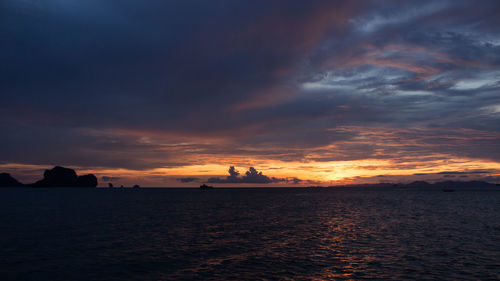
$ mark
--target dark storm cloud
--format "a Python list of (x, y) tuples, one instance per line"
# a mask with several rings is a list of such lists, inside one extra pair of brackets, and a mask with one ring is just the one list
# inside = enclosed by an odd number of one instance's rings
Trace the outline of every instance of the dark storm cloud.
[[(5, 137), (0, 139), (1, 163), (54, 164), (141, 169), (199, 164), (206, 164), (202, 158), (197, 162), (186, 156), (195, 154), (214, 156), (241, 155), (286, 161), (324, 161), (392, 158), (402, 163), (423, 157), (430, 159), (438, 153), (499, 161), (500, 105), (500, 4), (496, 1), (418, 1), (147, 1), (18, 1), (8, 0), (0, 3), (0, 93), (0, 127)], [(250, 175), (229, 175), (235, 178), (266, 182), (274, 179), (250, 171)], [(224, 144), (204, 140), (212, 137), (224, 138)]]
[(262, 172), (258, 172), (255, 168), (251, 167), (249, 169), (244, 175), (240, 177), (238, 172), (234, 166), (230, 166), (228, 171), (229, 175), (224, 179), (216, 178), (216, 177), (207, 179), (207, 182), (212, 183), (271, 183), (272, 179), (262, 174)]
[(188, 183), (192, 182), (199, 181), (199, 178), (195, 177), (187, 177), (183, 178), (179, 178), (175, 179), (183, 183)]
[[(304, 7), (289, 1), (270, 3), (262, 1), (254, 4), (219, 1), (215, 4), (207, 2), (156, 2), (146, 5), (131, 1), (116, 3), (108, 1), (91, 1), (85, 4), (67, 4), (63, 13), (56, 4), (26, 7), (26, 13), (19, 12), (19, 4), (9, 3), (2, 32), (8, 40), (3, 46), (6, 66), (3, 76), (9, 108), (30, 111), (32, 115), (42, 115), (70, 125), (167, 128), (176, 129), (201, 129), (206, 127), (204, 122), (198, 126), (204, 109), (214, 107), (223, 108), (251, 97), (279, 81), (281, 72), (286, 73), (315, 42), (308, 27), (325, 7), (327, 2), (320, 2)], [(236, 126), (217, 115), (207, 121), (214, 129)], [(325, 28), (320, 21), (315, 27), (321, 30)]]
[(297, 184), (303, 181), (295, 177), (279, 178), (273, 177), (269, 177), (258, 171), (254, 167), (250, 167), (243, 176), (240, 176), (240, 173), (236, 170), (234, 166), (230, 166), (228, 171), (229, 175), (225, 178), (213, 177), (207, 180), (208, 183), (252, 183), (257, 184), (280, 183), (290, 183)]

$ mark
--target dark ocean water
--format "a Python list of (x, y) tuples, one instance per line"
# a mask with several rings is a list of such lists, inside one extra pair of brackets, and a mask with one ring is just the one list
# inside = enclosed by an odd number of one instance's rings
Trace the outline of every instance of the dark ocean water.
[(139, 190), (117, 189), (0, 189), (0, 280), (282, 280), (386, 279), (400, 280), (500, 280), (500, 192), (495, 190), (459, 190), (449, 193), (438, 190), (404, 190), (346, 189), (327, 189), (218, 189), (207, 191), (183, 189), (143, 189)]

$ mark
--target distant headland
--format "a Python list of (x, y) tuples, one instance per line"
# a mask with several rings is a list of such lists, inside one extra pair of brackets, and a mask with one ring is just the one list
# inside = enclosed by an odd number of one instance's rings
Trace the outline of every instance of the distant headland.
[(492, 187), (499, 186), (492, 183), (487, 182), (483, 181), (442, 181), (431, 183), (424, 181), (415, 181), (410, 183), (377, 183), (357, 184), (353, 184), (330, 186), (325, 187), (321, 186), (309, 186), (309, 188), (323, 188), (344, 187), (348, 187), (377, 188), (456, 188), (473, 188)]
[(21, 183), (14, 178), (8, 173), (0, 173), (0, 187), (35, 187), (39, 188), (62, 187), (74, 187), (95, 188), (98, 183), (96, 175), (91, 174), (79, 176), (76, 174), (75, 170), (59, 166), (57, 166), (49, 170), (45, 170), (43, 177), (43, 179), (39, 180), (34, 183), (30, 184), (25, 184)]
[[(93, 188), (97, 187), (98, 183), (97, 177), (93, 174), (82, 175), (78, 176), (74, 169), (58, 166), (45, 171), (42, 179), (30, 184), (23, 184), (13, 177), (8, 173), (0, 173), (0, 187), (23, 187), (46, 188), (55, 188), (59, 187), (70, 188), (74, 187), (87, 188)], [(483, 181), (443, 181), (431, 183), (423, 181), (415, 181), (410, 183), (378, 183), (352, 184), (328, 186), (322, 186), (318, 185), (312, 186), (308, 186), (308, 188), (332, 188), (347, 187), (351, 188), (355, 187), (370, 188), (440, 188), (444, 189), (463, 188), (471, 188), (496, 187), (500, 185)], [(200, 189), (213, 189), (213, 187), (205, 184), (201, 184)], [(108, 188), (114, 188), (113, 183), (108, 183)], [(140, 185), (134, 185), (133, 189), (139, 189)], [(125, 187), (121, 184), (121, 188)]]

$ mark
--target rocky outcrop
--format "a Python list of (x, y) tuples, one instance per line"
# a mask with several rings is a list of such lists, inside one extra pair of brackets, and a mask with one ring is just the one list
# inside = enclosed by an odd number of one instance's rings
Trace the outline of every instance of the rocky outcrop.
[(96, 187), (98, 183), (96, 176), (92, 174), (87, 174), (89, 175), (78, 176), (76, 183), (76, 186), (81, 187)]
[(0, 173), (0, 187), (17, 187), (24, 186), (23, 184), (19, 182), (8, 173)]
[(52, 169), (44, 171), (44, 178), (38, 182), (44, 186), (49, 187), (69, 187), (76, 186), (77, 176), (76, 172), (72, 169), (57, 166)]
[(44, 171), (44, 178), (31, 185), (31, 186), (36, 187), (97, 187), (97, 178), (92, 174), (81, 176), (77, 176), (76, 172), (73, 169), (57, 166), (52, 169)]

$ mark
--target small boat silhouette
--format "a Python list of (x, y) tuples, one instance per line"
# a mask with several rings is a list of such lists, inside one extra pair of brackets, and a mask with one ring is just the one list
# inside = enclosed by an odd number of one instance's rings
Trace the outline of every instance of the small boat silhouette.
[(213, 189), (213, 186), (205, 185), (207, 184), (202, 184), (201, 186), (200, 184), (200, 189), (204, 190), (207, 189)]
[(446, 188), (441, 190), (444, 192), (454, 192), (455, 190), (456, 189), (452, 189)]

